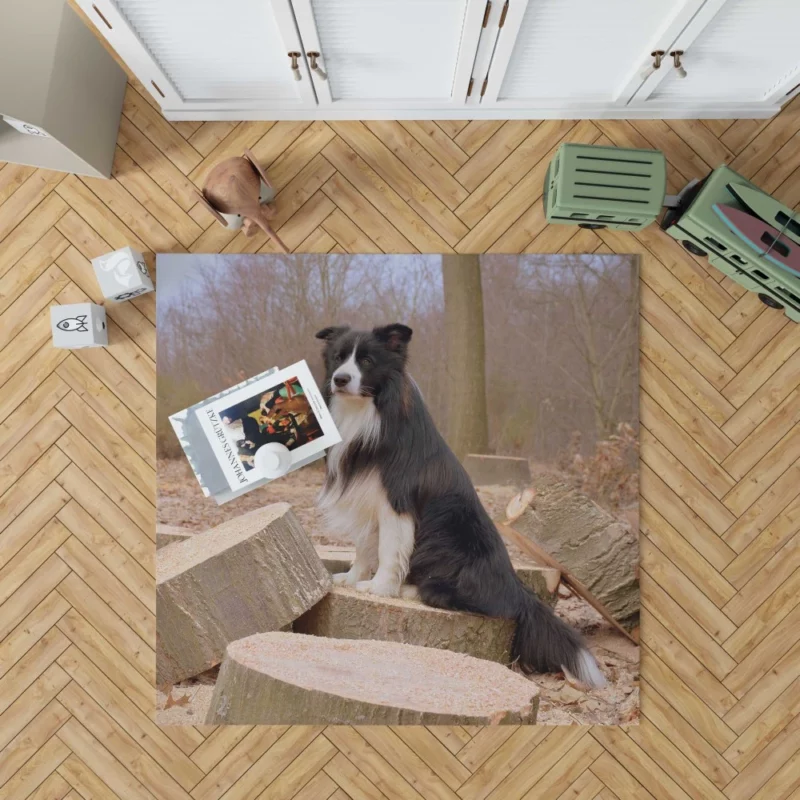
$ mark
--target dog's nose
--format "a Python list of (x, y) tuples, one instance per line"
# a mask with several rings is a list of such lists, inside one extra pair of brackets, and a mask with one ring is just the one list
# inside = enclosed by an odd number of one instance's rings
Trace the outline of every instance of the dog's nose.
[(333, 379), (335, 386), (339, 388), (343, 388), (350, 382), (351, 378), (349, 375), (336, 375)]

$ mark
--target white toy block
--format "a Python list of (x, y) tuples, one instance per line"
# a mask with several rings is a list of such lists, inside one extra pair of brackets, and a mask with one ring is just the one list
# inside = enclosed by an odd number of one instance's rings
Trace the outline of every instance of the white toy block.
[(51, 306), (51, 326), (54, 347), (70, 349), (77, 349), (87, 347), (107, 346), (108, 342), (106, 319), (106, 310), (101, 306), (89, 302), (76, 304)]
[(125, 247), (119, 250), (97, 257), (92, 262), (98, 282), (104, 298), (116, 301), (124, 301), (154, 290), (147, 266), (142, 254), (129, 247)]

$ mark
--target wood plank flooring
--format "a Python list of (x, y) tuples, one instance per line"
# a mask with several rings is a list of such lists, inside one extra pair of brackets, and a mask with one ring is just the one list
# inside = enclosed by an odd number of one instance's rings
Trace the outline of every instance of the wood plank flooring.
[[(663, 147), (669, 160), (672, 189), (725, 161), (793, 207), (800, 205), (800, 165), (789, 153), (800, 129), (800, 100), (770, 122), (720, 121), (243, 122), (167, 123), (142, 88), (132, 81), (126, 96), (112, 181), (91, 180), (9, 164), (0, 170), (0, 798), (120, 798), (124, 800), (391, 799), (727, 800), (800, 798), (800, 330), (654, 228), (635, 234), (546, 226), (540, 201), (543, 174), (560, 141)], [(642, 720), (637, 728), (159, 728), (153, 723), (155, 319), (153, 294), (109, 308), (111, 348), (71, 352), (51, 348), (48, 306), (99, 297), (88, 258), (125, 244), (160, 252), (271, 252), (262, 234), (250, 239), (223, 230), (195, 200), (193, 191), (214, 163), (249, 146), (268, 169), (278, 189), (276, 226), (289, 247), (304, 252), (632, 252), (641, 255), (642, 496)]]

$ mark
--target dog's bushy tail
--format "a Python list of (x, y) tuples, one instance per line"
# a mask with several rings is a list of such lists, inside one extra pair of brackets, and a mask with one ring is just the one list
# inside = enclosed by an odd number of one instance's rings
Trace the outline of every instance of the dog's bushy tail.
[(565, 668), (580, 681), (594, 688), (601, 688), (607, 683), (594, 658), (577, 632), (560, 619), (527, 588), (520, 586), (520, 600), (516, 620), (517, 626), (512, 649), (512, 654), (524, 672), (559, 672)]

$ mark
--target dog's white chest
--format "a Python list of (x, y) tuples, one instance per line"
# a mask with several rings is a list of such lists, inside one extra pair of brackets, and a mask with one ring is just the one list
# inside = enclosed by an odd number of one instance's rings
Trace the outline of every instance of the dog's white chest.
[(380, 418), (374, 404), (370, 398), (344, 398), (334, 395), (330, 408), (333, 419), (342, 438), (341, 442), (328, 450), (327, 457), (327, 465), (329, 482), (337, 478), (341, 461), (348, 448), (357, 442), (368, 444), (376, 442), (380, 434)]
[(340, 472), (342, 461), (350, 447), (359, 444), (367, 444), (377, 441), (380, 431), (380, 420), (373, 402), (368, 398), (346, 399), (334, 397), (330, 407), (332, 415), (343, 441), (327, 451), (327, 473), (325, 487), (320, 497), (320, 505), (330, 524), (338, 528), (365, 524), (377, 520), (379, 509), (386, 504), (386, 495), (376, 470), (368, 470), (346, 479)]

